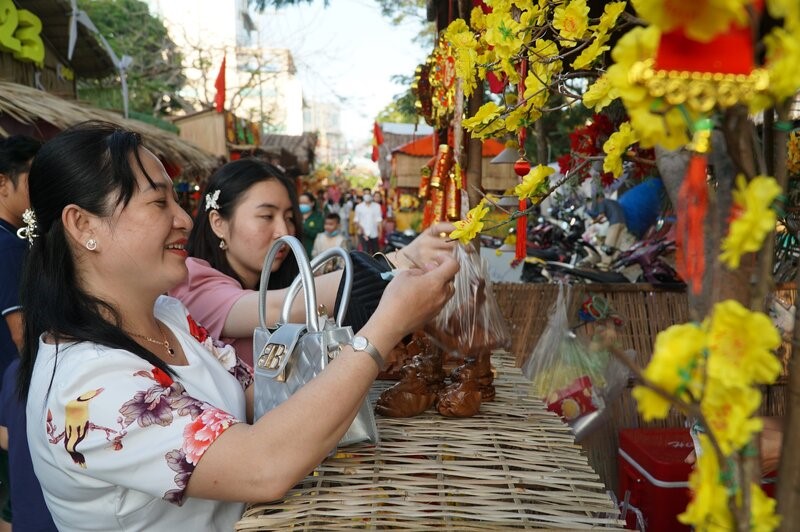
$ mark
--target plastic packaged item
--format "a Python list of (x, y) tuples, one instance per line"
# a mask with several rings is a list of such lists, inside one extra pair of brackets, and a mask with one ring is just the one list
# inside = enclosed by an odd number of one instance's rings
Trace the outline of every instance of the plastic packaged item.
[[(581, 441), (602, 423), (610, 410), (609, 406), (621, 393), (627, 382), (629, 374), (627, 368), (610, 353), (599, 338), (595, 338), (588, 344), (571, 331), (567, 312), (571, 298), (571, 287), (560, 284), (557, 299), (550, 311), (550, 318), (538, 342), (522, 368), (523, 373), (532, 381), (532, 393), (544, 400), (547, 408), (561, 417), (571, 426), (577, 441)], [(605, 324), (596, 329), (596, 335), (605, 334)]]
[(486, 263), (471, 246), (458, 245), (454, 252), (460, 267), (454, 281), (455, 291), (453, 296), (446, 304), (434, 320), (425, 330), (438, 345), (447, 352), (460, 354), (465, 357), (473, 357), (499, 349), (508, 348), (511, 342), (511, 338), (506, 321), (501, 312), (493, 292)]

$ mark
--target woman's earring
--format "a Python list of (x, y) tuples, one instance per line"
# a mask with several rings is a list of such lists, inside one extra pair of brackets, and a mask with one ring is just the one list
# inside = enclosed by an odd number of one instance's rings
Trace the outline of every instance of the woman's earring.
[(225, 238), (220, 238), (219, 248), (222, 250), (226, 250), (228, 246), (227, 245), (224, 239)]
[(86, 242), (85, 247), (90, 251), (95, 251), (97, 247), (97, 241), (94, 239), (90, 239)]

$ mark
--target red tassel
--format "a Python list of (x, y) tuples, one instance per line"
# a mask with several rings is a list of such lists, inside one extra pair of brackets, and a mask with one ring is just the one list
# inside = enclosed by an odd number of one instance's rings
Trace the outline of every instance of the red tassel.
[[(527, 216), (520, 216), (517, 220), (516, 240), (515, 257), (515, 261), (520, 261), (525, 259), (527, 255), (527, 249), (526, 245), (527, 241)], [(520, 200), (519, 205), (519, 209), (522, 213), (527, 207), (527, 200)]]
[(707, 163), (707, 153), (694, 153), (690, 159), (687, 174), (679, 191), (677, 210), (678, 216), (676, 227), (677, 266), (680, 274), (694, 294), (699, 294), (702, 289), (702, 282), (705, 269), (704, 242), (704, 221), (708, 210)]

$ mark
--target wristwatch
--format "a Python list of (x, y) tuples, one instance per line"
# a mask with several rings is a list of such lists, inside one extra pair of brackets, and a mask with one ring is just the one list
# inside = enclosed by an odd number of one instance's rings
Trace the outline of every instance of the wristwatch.
[(362, 351), (368, 353), (373, 359), (378, 366), (379, 370), (383, 370), (385, 366), (385, 361), (378, 350), (366, 337), (357, 335), (353, 337), (352, 341), (350, 343), (351, 347), (356, 351)]

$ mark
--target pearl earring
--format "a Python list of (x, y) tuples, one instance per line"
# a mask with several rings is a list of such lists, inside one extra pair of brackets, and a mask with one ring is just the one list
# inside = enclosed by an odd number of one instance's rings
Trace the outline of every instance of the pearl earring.
[(97, 241), (94, 239), (90, 239), (85, 243), (86, 248), (90, 251), (95, 251), (97, 247)]
[(222, 250), (226, 250), (228, 246), (223, 238), (220, 238), (219, 248)]

